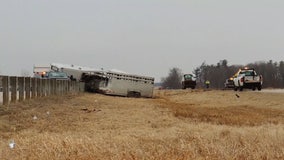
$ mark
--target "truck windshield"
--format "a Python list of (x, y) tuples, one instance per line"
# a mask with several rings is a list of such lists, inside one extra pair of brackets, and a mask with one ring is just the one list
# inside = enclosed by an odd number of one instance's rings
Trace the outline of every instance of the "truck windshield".
[(192, 80), (193, 76), (190, 74), (186, 74), (185, 76), (184, 74), (184, 79), (187, 80)]
[(49, 78), (68, 78), (67, 74), (63, 72), (50, 72), (48, 75)]
[(248, 71), (250, 70), (246, 71), (241, 71), (240, 74), (245, 74), (245, 76), (256, 76), (254, 71)]

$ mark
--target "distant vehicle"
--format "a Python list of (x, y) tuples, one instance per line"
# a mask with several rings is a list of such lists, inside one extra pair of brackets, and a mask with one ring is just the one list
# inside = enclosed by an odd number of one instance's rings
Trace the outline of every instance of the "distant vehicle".
[(49, 65), (34, 65), (33, 69), (34, 77), (37, 78), (43, 78), (45, 77), (47, 73), (51, 71), (51, 69)]
[(184, 74), (182, 78), (182, 89), (184, 89), (188, 88), (195, 89), (196, 85), (196, 77), (192, 74)]
[(236, 78), (239, 74), (241, 71), (241, 69), (239, 69), (238, 72), (236, 72), (233, 76), (228, 79), (225, 80), (224, 87), (226, 89), (230, 89), (235, 87), (234, 82), (234, 78)]
[(228, 79), (227, 78), (224, 84), (224, 88), (227, 89), (234, 88), (234, 82), (232, 77)]
[(64, 80), (69, 80), (69, 78), (65, 72), (48, 72), (45, 77), (45, 78), (49, 79)]
[(256, 71), (252, 68), (247, 68), (247, 67), (243, 69), (240, 69), (238, 76), (233, 79), (234, 83), (234, 90), (237, 91), (239, 89), (241, 92), (244, 88), (253, 89), (251, 90), (256, 90), (256, 89), (260, 90), (262, 89), (262, 85), (263, 81), (262, 75), (258, 75)]

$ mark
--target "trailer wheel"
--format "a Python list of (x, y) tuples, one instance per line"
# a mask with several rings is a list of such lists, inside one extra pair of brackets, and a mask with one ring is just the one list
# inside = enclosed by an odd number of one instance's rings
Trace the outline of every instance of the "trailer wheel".
[(139, 92), (134, 91), (130, 91), (127, 93), (127, 97), (133, 97), (137, 98), (141, 97), (141, 93)]

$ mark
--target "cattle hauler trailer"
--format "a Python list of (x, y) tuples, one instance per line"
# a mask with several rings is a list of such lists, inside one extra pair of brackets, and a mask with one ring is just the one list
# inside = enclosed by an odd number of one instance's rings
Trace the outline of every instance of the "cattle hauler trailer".
[(131, 97), (143, 97), (152, 98), (153, 96), (154, 82), (154, 78), (145, 76), (134, 75), (130, 74), (116, 72), (110, 71), (97, 71), (99, 72), (86, 73), (82, 76), (82, 80), (85, 82), (86, 90), (89, 91), (97, 92), (102, 93), (108, 95), (113, 95)]

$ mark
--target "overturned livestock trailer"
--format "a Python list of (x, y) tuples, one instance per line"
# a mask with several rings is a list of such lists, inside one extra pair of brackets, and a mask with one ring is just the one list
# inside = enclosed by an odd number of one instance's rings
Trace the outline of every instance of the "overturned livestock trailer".
[(55, 63), (51, 63), (51, 70), (57, 72), (64, 72), (72, 79), (78, 81), (85, 82), (85, 90), (87, 91), (100, 93), (108, 95), (126, 96), (131, 97), (153, 97), (154, 82), (154, 78), (151, 77), (135, 75), (116, 70), (111, 70), (107, 71), (95, 69), (88, 67), (79, 66), (73, 65)]
[(152, 98), (153, 96), (154, 82), (154, 78), (151, 77), (135, 75), (124, 73), (109, 71), (100, 71), (98, 72), (86, 73), (82, 76), (82, 80), (85, 82), (86, 90), (90, 91), (97, 92), (109, 95), (125, 96), (130, 97), (143, 97)]

